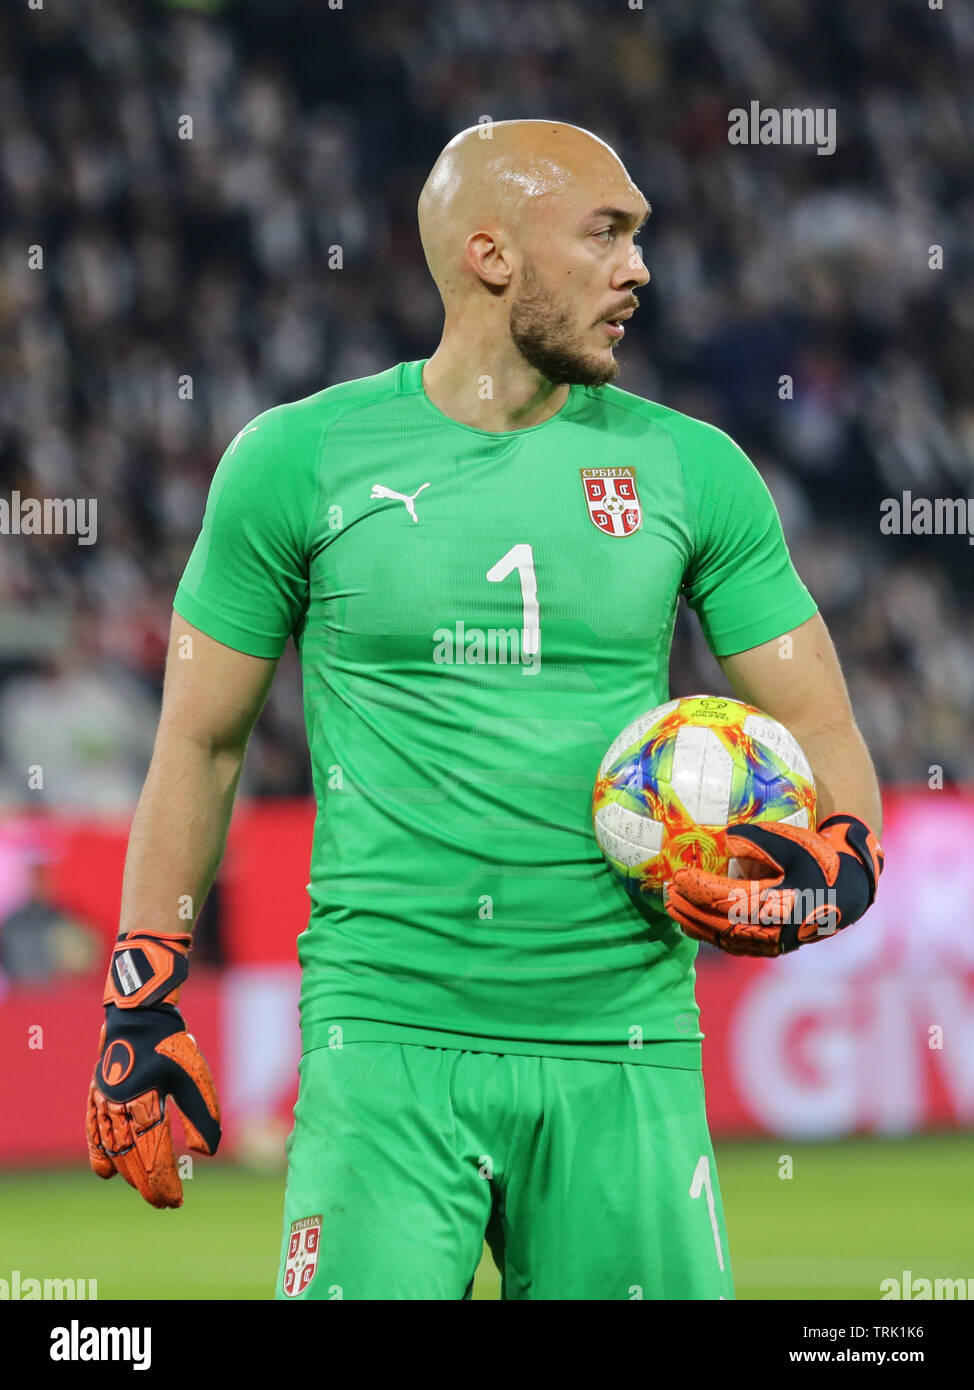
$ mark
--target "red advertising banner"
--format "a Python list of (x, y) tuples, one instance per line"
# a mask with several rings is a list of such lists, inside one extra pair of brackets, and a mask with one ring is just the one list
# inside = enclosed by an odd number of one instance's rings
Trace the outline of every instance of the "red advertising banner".
[[(866, 919), (834, 939), (777, 961), (740, 961), (700, 948), (697, 991), (705, 1030), (704, 1074), (713, 1133), (823, 1137), (862, 1132), (891, 1134), (970, 1125), (974, 1117), (974, 937), (967, 920), (974, 893), (974, 796), (948, 791), (887, 793), (884, 843), (888, 859), (877, 902)], [(42, 981), (0, 979), (0, 1163), (84, 1159), (82, 1113), (100, 1020), (100, 992), (109, 942), (115, 934), (127, 825), (56, 820), (30, 816), (0, 823), (0, 936), (22, 918), (25, 903), (55, 919), (61, 914), (96, 935), (98, 949), (85, 972), (68, 952), (69, 970)], [(308, 918), (307, 883), (313, 808), (304, 801), (242, 805), (236, 814), (220, 879), (217, 943), (226, 965), (209, 971), (198, 961), (182, 999), (216, 1077), (226, 1120), (227, 1149), (277, 1152), (289, 1125), (299, 1051), (295, 939)]]
[[(4, 1060), (0, 1073), (0, 1164), (12, 1165), (41, 1162), (87, 1162), (84, 1120), (88, 1090), (97, 1053), (98, 1034), (103, 1020), (99, 986), (90, 980), (8, 991), (0, 1004), (0, 1055)], [(217, 1077), (226, 1075), (222, 1029), (222, 982), (218, 977), (205, 972), (187, 983), (181, 997), (192, 1020), (192, 1030)]]

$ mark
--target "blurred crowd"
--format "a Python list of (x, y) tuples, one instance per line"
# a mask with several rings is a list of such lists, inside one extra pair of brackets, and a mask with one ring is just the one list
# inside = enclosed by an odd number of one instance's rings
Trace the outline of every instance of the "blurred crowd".
[[(974, 583), (967, 537), (881, 535), (879, 503), (887, 496), (974, 497), (974, 186), (971, 174), (973, 21), (969, 6), (893, 0), (876, 7), (797, 0), (621, 0), (373, 0), (369, 6), (276, 0), (167, 4), (138, 0), (76, 0), (72, 6), (7, 7), (0, 19), (0, 496), (97, 498), (97, 544), (59, 536), (0, 536), (0, 800), (123, 810), (138, 796), (154, 733), (172, 595), (196, 535), (212, 470), (229, 439), (261, 409), (434, 351), (442, 313), (416, 234), (415, 199), (437, 153), (454, 132), (483, 118), (551, 117), (586, 126), (613, 144), (655, 209), (642, 240), (653, 278), (622, 352), (619, 385), (722, 426), (750, 453), (774, 492), (796, 563), (832, 628), (862, 727), (884, 780), (974, 779)], [(310, 790), (297, 664), (289, 649), (249, 751), (244, 788), (254, 795)], [(728, 111), (758, 99), (763, 107), (824, 107), (836, 110), (837, 149), (729, 145)], [(682, 613), (673, 656), (673, 693), (716, 688), (722, 680), (691, 617)]]

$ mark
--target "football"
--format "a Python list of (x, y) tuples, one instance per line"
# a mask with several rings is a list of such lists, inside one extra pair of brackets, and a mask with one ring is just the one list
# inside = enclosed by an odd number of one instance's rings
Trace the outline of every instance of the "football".
[(748, 863), (730, 858), (726, 846), (727, 827), (758, 821), (775, 821), (808, 828), (816, 825), (816, 796), (812, 771), (796, 740), (783, 725), (755, 707), (730, 698), (698, 695), (674, 699), (649, 711), (628, 725), (611, 744), (600, 766), (594, 790), (592, 812), (596, 838), (608, 864), (636, 897), (662, 909), (662, 888), (680, 868), (693, 867), (741, 878), (749, 873)]

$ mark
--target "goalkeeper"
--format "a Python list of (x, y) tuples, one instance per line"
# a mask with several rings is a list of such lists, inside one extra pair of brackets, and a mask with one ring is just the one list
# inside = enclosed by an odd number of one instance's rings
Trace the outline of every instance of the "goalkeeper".
[[(199, 1150), (215, 1150), (220, 1122), (211, 1080), (178, 1008), (190, 947), (178, 904), (202, 905), (222, 852), (246, 744), (288, 639), (298, 647), (317, 807), (306, 924), (267, 920), (281, 937), (300, 928), (302, 1064), (289, 1163), (276, 1296), (293, 1300), (469, 1298), (486, 1236), (509, 1299), (720, 1299), (734, 1294), (719, 1182), (706, 1118), (694, 961), (700, 943), (763, 956), (823, 942), (868, 910), (881, 868), (879, 790), (825, 625), (789, 557), (772, 499), (752, 463), (721, 430), (615, 387), (616, 351), (649, 277), (636, 241), (650, 208), (611, 149), (591, 133), (550, 121), (512, 121), (462, 132), (440, 155), (419, 199), (420, 235), (446, 314), (435, 354), (262, 413), (231, 441), (214, 477), (202, 529), (177, 591), (159, 732), (125, 860), (121, 931), (105, 992), (106, 1026), (90, 1095), (89, 1138), (96, 1173), (121, 1173), (158, 1207), (180, 1202), (165, 1105), (171, 1093)], [(668, 651), (681, 592), (736, 693), (790, 727), (814, 770), (823, 824), (802, 834), (767, 829), (736, 849), (759, 866), (754, 914), (733, 911), (728, 883), (705, 875), (676, 876), (666, 911), (640, 911), (607, 869), (590, 828), (590, 790), (605, 747), (633, 718), (668, 699)], [(820, 894), (828, 916), (795, 910)]]

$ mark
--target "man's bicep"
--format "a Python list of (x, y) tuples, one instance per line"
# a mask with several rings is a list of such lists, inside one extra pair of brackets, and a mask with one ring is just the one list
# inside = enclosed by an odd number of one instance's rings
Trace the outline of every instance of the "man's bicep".
[(279, 659), (256, 657), (229, 647), (207, 635), (174, 612), (171, 627), (160, 727), (212, 749), (243, 749), (266, 699)]
[(761, 709), (790, 728), (811, 719), (824, 726), (844, 724), (852, 715), (848, 694), (834, 646), (821, 615), (817, 613), (792, 630), (758, 646), (717, 659), (738, 698)]

